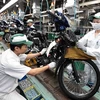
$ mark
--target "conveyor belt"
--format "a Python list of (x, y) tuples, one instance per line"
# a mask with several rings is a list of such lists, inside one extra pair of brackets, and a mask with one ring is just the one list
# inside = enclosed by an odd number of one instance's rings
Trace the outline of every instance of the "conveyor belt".
[(23, 91), (25, 95), (28, 100), (56, 100), (53, 96), (40, 82), (34, 77), (29, 76), (25, 76), (22, 80), (19, 81), (19, 85), (22, 90)]
[[(56, 83), (55, 84), (56, 80), (53, 76), (53, 73), (50, 74), (49, 72), (51, 71), (48, 71), (41, 74), (42, 75), (37, 75), (39, 80), (39, 81), (38, 81), (36, 77), (30, 76), (28, 76), (20, 81), (19, 80), (19, 85), (23, 91), (26, 96), (28, 100), (61, 100), (62, 97), (62, 100), (71, 100), (69, 99), (66, 97), (65, 97), (63, 93), (59, 91), (58, 87), (59, 87)], [(88, 100), (100, 100), (100, 92), (97, 92), (93, 97)], [(50, 92), (46, 89), (49, 88), (51, 92)], [(40, 83), (40, 80), (44, 85), (44, 86)], [(89, 87), (85, 87), (86, 91), (88, 88)], [(48, 88), (43, 87), (46, 86)], [(50, 86), (52, 87), (49, 87)], [(57, 91), (59, 92), (56, 92)]]

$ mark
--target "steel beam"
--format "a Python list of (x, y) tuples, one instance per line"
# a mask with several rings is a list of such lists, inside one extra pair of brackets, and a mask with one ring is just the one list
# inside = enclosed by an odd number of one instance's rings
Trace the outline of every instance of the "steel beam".
[(100, 0), (93, 0), (95, 1), (83, 2), (85, 3), (80, 3), (79, 6), (83, 6), (94, 5), (100, 3)]

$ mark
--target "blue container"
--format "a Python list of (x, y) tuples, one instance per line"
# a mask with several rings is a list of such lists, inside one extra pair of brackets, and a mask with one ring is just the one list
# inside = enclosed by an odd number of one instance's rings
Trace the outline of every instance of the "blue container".
[(17, 81), (19, 82), (26, 79), (28, 77), (26, 75), (21, 79)]

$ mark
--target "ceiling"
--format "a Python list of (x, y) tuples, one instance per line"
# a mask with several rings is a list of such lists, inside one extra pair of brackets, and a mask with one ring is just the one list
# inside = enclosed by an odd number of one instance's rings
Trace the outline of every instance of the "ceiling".
[[(74, 1), (79, 1), (79, 3), (80, 9), (84, 9), (82, 10), (87, 9), (92, 9), (92, 8), (96, 9), (100, 9), (100, 0), (76, 0)], [(61, 7), (64, 2), (67, 2), (67, 0), (56, 0), (56, 6), (57, 8)], [(43, 0), (43, 8), (46, 9), (46, 0)], [(49, 6), (52, 0), (48, 0), (49, 4)]]
[(100, 9), (100, 0), (79, 0), (80, 9), (86, 10), (89, 9), (96, 9), (94, 10), (99, 9)]
[(5, 3), (3, 3), (3, 0), (0, 0), (0, 9), (6, 4), (11, 0), (5, 0)]
[[(100, 9), (100, 0), (78, 0), (79, 1), (80, 10), (86, 10), (93, 9), (99, 11)], [(62, 6), (63, 2), (67, 2), (67, 0), (56, 0), (56, 7), (58, 8)], [(49, 3), (50, 6), (52, 0), (42, 0), (43, 2), (43, 9), (46, 10), (47, 9), (47, 5), (46, 1), (50, 2)], [(5, 0), (5, 3), (3, 3), (3, 0), (0, 0), (0, 9), (6, 4), (11, 0)], [(23, 1), (23, 0), (19, 0), (22, 1)], [(74, 0), (76, 1), (78, 1), (76, 0)], [(24, 0), (25, 1), (27, 0)], [(32, 0), (30, 0), (30, 1), (31, 1)]]

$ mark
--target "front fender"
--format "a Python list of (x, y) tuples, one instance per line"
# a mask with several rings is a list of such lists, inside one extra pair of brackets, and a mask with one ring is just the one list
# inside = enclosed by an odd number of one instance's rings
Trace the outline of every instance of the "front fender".
[(80, 49), (75, 47), (69, 47), (71, 48), (67, 48), (67, 50), (65, 52), (64, 58), (77, 59), (82, 59), (80, 60), (86, 59), (84, 60), (89, 59), (96, 60), (96, 58), (87, 54)]

